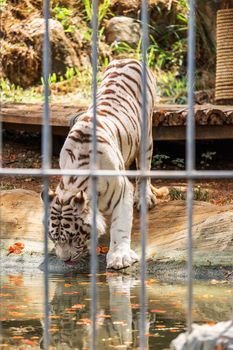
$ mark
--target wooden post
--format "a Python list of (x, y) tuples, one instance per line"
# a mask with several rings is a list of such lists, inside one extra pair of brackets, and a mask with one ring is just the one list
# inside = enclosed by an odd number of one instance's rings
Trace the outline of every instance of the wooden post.
[(233, 19), (233, 0), (223, 0), (219, 4), (220, 8), (217, 13), (217, 47), (216, 70), (215, 99), (218, 104), (228, 104), (233, 105), (233, 59), (232, 61), (233, 53), (233, 25), (232, 27)]

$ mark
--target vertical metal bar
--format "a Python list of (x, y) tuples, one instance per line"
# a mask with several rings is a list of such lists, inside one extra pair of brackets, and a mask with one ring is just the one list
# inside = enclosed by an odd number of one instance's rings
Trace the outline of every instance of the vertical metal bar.
[[(96, 348), (96, 324), (97, 302), (97, 289), (96, 285), (97, 279), (96, 275), (97, 271), (97, 257), (96, 253), (97, 243), (97, 227), (96, 223), (97, 207), (97, 178), (92, 176), (91, 182), (92, 192), (92, 223), (91, 246), (91, 319), (92, 323), (91, 344), (90, 349), (95, 350)], [(92, 147), (91, 170), (96, 170), (97, 141), (96, 138), (96, 124), (97, 104), (96, 100), (97, 90), (97, 72), (98, 50), (98, 42), (97, 44), (98, 36), (98, 0), (93, 0), (92, 5), (92, 76), (93, 74), (92, 81), (93, 119), (92, 142)]]
[[(51, 132), (49, 124), (49, 83), (50, 61), (50, 52), (49, 29), (50, 5), (50, 0), (44, 0), (44, 11), (45, 29), (44, 33), (43, 54), (43, 68), (44, 90), (44, 103), (43, 118), (42, 141), (42, 153), (43, 159), (42, 170), (50, 169), (51, 147)], [(44, 192), (44, 252), (45, 260), (44, 283), (44, 335), (43, 340), (44, 344), (44, 349), (49, 349), (49, 294), (48, 271), (48, 229), (49, 197), (48, 190), (49, 192), (49, 180), (48, 176), (43, 178)]]
[[(2, 143), (2, 118), (0, 115), (0, 168), (2, 168), (2, 160), (3, 156)], [(1, 224), (1, 219), (2, 211), (0, 206), (0, 246), (1, 244), (2, 231), (1, 229), (2, 225)], [(2, 321), (0, 321), (0, 343), (2, 343), (2, 337), (3, 339), (2, 333), (3, 335), (2, 328)], [(1, 90), (0, 97), (0, 112), (2, 108), (2, 97), (3, 95)], [(2, 27), (2, 13), (0, 10), (0, 30)], [(0, 276), (2, 276), (2, 266), (0, 262)], [(0, 283), (0, 294), (2, 291), (2, 283)], [(0, 312), (2, 315), (2, 307), (0, 304)], [(0, 251), (0, 256), (2, 253), (2, 248)], [(0, 63), (1, 65), (1, 60)], [(1, 259), (1, 255), (0, 257)]]
[[(141, 280), (140, 299), (140, 349), (146, 349), (145, 338), (146, 328), (145, 330), (146, 318), (147, 305), (146, 298), (146, 273), (147, 269), (146, 260), (147, 227), (147, 212), (146, 193), (147, 189), (146, 187), (147, 181), (144, 177), (140, 182), (140, 197), (141, 207), (140, 216), (141, 238), (141, 262), (140, 276)], [(142, 123), (141, 146), (140, 165), (142, 170), (146, 170), (146, 161), (147, 139), (147, 59), (148, 37), (148, 5), (147, 0), (142, 0), (141, 10), (142, 28)]]
[[(194, 169), (195, 165), (195, 146), (194, 139), (195, 133), (194, 108), (194, 98), (193, 94), (194, 86), (195, 57), (195, 0), (190, 0), (189, 2), (190, 10), (189, 8), (188, 42), (188, 116), (186, 132), (186, 171), (190, 172)], [(188, 289), (187, 302), (187, 326), (189, 334), (192, 328), (192, 317), (193, 295), (192, 270), (192, 225), (193, 203), (193, 181), (189, 177), (188, 181), (187, 198), (187, 211), (188, 223), (187, 228), (188, 232), (187, 237), (188, 242), (187, 243), (187, 285)]]

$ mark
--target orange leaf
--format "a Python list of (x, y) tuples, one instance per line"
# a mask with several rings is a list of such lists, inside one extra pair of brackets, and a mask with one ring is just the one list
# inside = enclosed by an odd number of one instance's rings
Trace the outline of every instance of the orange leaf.
[(105, 314), (99, 314), (101, 315), (97, 315), (96, 318), (110, 318), (113, 316)]
[(72, 306), (71, 309), (83, 309), (85, 306), (85, 304), (76, 304)]
[(98, 246), (96, 249), (96, 253), (98, 256), (101, 252), (101, 248)]
[(104, 246), (102, 248), (101, 246), (101, 251), (103, 254), (107, 254), (109, 250), (108, 247)]
[(59, 332), (59, 329), (57, 328), (50, 328), (49, 331), (51, 333), (55, 333)]
[(22, 342), (23, 343), (27, 345), (34, 346), (36, 345), (36, 342), (32, 340), (27, 339), (23, 339)]
[(10, 312), (9, 311), (9, 315), (13, 317), (21, 317), (25, 316), (25, 313), (15, 312), (16, 311), (12, 312), (14, 311)]
[(14, 254), (21, 254), (22, 253), (22, 249), (15, 249), (14, 252)]
[(10, 253), (13, 253), (15, 249), (13, 246), (10, 246), (8, 249), (9, 254)]
[(25, 244), (20, 242), (17, 242), (13, 245), (15, 246), (22, 249), (25, 247)]
[(21, 336), (12, 336), (11, 339), (23, 339), (25, 337)]
[(149, 311), (152, 313), (166, 313), (166, 311), (164, 310), (163, 310), (154, 309)]
[(136, 309), (140, 308), (140, 304), (129, 304), (129, 307), (130, 305), (132, 309)]

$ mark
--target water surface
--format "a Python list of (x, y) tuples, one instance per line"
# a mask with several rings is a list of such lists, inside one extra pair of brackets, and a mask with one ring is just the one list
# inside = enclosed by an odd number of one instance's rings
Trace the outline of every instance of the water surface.
[[(97, 349), (137, 349), (139, 345), (140, 301), (140, 281), (136, 278), (120, 275), (116, 273), (107, 273), (98, 275), (97, 345)], [(2, 331), (2, 337), (0, 349), (38, 349), (43, 348), (43, 275), (32, 276), (22, 275), (5, 275), (1, 277), (1, 290), (0, 299)], [(49, 280), (50, 338), (50, 350), (88, 350), (89, 342), (91, 326), (90, 317), (90, 275), (78, 275), (74, 276), (50, 276)], [(182, 283), (169, 283), (158, 281), (151, 276), (147, 279), (147, 296), (148, 310), (146, 326), (146, 335), (147, 349), (167, 350), (172, 339), (185, 330), (185, 321), (186, 285)], [(194, 308), (193, 313), (194, 321), (200, 323), (212, 323), (231, 319), (232, 292), (231, 287), (227, 282), (207, 281), (194, 283)]]

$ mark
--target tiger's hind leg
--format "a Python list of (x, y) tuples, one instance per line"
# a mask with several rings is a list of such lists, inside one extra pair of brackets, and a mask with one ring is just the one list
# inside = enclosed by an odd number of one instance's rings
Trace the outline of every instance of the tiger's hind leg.
[[(149, 179), (148, 177), (146, 180), (146, 198), (147, 208), (150, 209), (154, 207), (157, 203), (155, 188), (152, 186), (150, 177)], [(150, 170), (151, 168), (151, 164), (153, 153), (153, 143), (152, 128), (151, 131), (147, 139), (146, 162), (145, 166), (146, 170)], [(134, 205), (139, 211), (141, 206), (140, 195), (140, 185), (142, 181), (142, 177), (141, 179), (140, 177), (136, 179), (136, 182), (134, 194)], [(137, 170), (140, 170), (140, 158), (139, 154), (136, 158), (136, 164)], [(140, 154), (140, 149), (139, 152)]]

